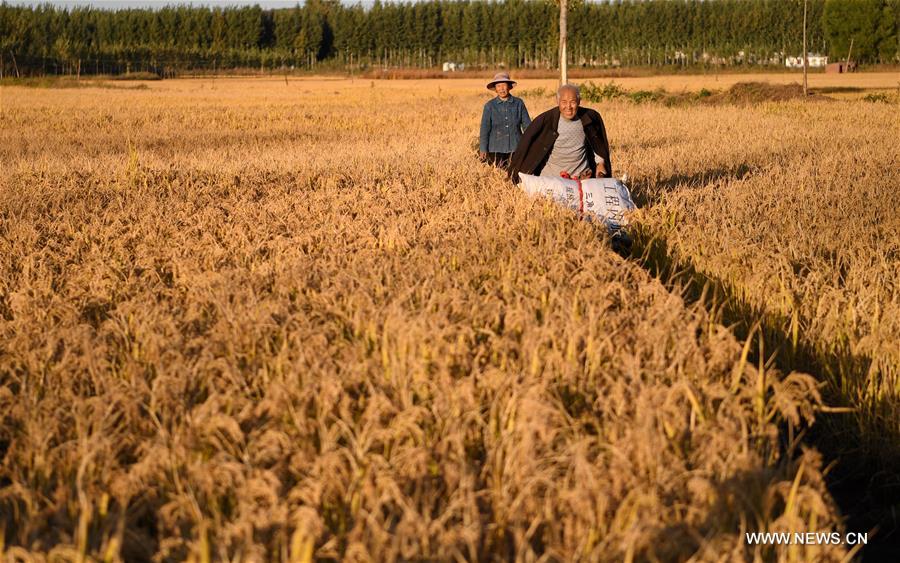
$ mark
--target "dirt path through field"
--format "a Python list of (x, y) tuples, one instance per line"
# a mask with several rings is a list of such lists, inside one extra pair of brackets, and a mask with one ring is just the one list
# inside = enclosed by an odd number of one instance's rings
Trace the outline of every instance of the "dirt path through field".
[[(273, 90), (282, 83), (289, 89), (300, 88), (305, 91), (327, 93), (328, 91), (345, 93), (370, 91), (395, 92), (413, 91), (428, 95), (438, 94), (459, 95), (483, 93), (486, 80), (479, 78), (460, 78), (400, 80), (371, 79), (360, 77), (321, 76), (315, 77), (283, 77), (272, 76), (261, 78), (233, 77), (202, 77), (166, 82), (124, 81), (113, 83), (122, 86), (146, 85), (150, 89), (171, 90), (176, 83), (179, 90), (203, 89), (210, 90), (219, 85), (219, 90), (238, 91), (251, 87)], [(725, 90), (740, 82), (759, 82), (781, 85), (802, 83), (802, 75), (798, 73), (710, 73), (706, 74), (647, 76), (635, 77), (598, 77), (573, 79), (574, 83), (592, 82), (596, 84), (614, 83), (627, 90), (654, 90), (661, 89), (671, 92), (710, 90)], [(825, 92), (836, 97), (851, 97), (874, 91), (897, 91), (900, 87), (900, 72), (872, 72), (845, 74), (829, 74), (817, 72), (809, 75), (809, 84), (811, 89)], [(541, 88), (549, 92), (555, 91), (557, 79), (537, 78), (525, 78), (518, 81), (518, 91)]]

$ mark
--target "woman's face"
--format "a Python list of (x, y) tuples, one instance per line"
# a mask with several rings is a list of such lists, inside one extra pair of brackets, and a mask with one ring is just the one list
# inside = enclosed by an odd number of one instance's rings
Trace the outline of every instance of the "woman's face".
[(509, 84), (505, 82), (500, 82), (495, 85), (495, 91), (501, 99), (506, 99), (509, 95)]

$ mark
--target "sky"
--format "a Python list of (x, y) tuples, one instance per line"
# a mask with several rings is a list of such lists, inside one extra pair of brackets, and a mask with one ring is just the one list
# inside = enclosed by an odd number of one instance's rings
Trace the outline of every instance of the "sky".
[[(9, 5), (26, 5), (49, 4), (59, 7), (69, 8), (79, 6), (89, 6), (103, 9), (142, 8), (150, 7), (155, 8), (171, 5), (223, 6), (259, 5), (264, 8), (277, 8), (292, 7), (298, 4), (302, 4), (304, 0), (4, 0)], [(354, 0), (344, 2), (350, 4), (361, 3), (365, 5), (375, 0), (358, 2)]]
[[(0, 0), (10, 5), (22, 5), (26, 6), (33, 5), (48, 4), (64, 8), (69, 8), (81, 6), (90, 6), (96, 8), (113, 10), (127, 8), (158, 8), (171, 5), (218, 6), (222, 7), (248, 5), (260, 5), (263, 9), (292, 7), (304, 3), (304, 0)], [(360, 4), (364, 6), (370, 6), (375, 0), (340, 0), (343, 4), (350, 5)]]
[[(259, 5), (263, 8), (279, 8), (292, 7), (304, 3), (304, 0), (0, 0), (0, 3), (4, 2), (11, 5), (29, 5), (50, 4), (58, 7), (69, 8), (80, 6), (90, 6), (96, 8), (115, 10), (125, 8), (157, 8), (169, 5), (222, 6)], [(342, 3), (349, 5), (361, 4), (369, 7), (375, 0), (341, 0)]]

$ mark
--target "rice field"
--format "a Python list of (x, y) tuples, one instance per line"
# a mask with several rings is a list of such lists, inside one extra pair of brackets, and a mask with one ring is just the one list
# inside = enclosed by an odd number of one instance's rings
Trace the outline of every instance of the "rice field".
[[(860, 554), (850, 545), (754, 545), (747, 532), (854, 532), (826, 485), (827, 461), (803, 436), (837, 407), (872, 441), (860, 446), (887, 454), (898, 425), (898, 178), (898, 105), (847, 100), (680, 107), (614, 101), (597, 104), (607, 124), (617, 176), (627, 173), (642, 207), (634, 218), (640, 244), (631, 258), (613, 252), (603, 230), (546, 201), (531, 199), (476, 158), (478, 118), (488, 94), (479, 80), (205, 79), (150, 82), (145, 89), (1, 87), (0, 99), (0, 553), (10, 560), (225, 560), (842, 561)], [(648, 240), (665, 240), (670, 257), (722, 282), (743, 302), (787, 322), (786, 332), (813, 355), (850, 358), (847, 370), (812, 374), (782, 369), (754, 339), (737, 338), (728, 318), (648, 272), (639, 251)], [(534, 81), (525, 100), (533, 117), (554, 102), (537, 91), (553, 82)]]
[[(641, 178), (647, 196), (658, 204), (643, 209), (642, 224), (664, 239), (677, 256), (728, 286), (738, 299), (781, 320), (779, 328), (792, 348), (807, 348), (816, 358), (832, 360), (826, 375), (834, 397), (841, 396), (854, 410), (864, 436), (876, 441), (869, 448), (896, 456), (900, 425), (900, 216), (900, 152), (895, 141), (900, 133), (898, 104), (821, 103), (803, 107), (773, 104), (754, 112), (753, 120), (729, 123), (714, 110), (692, 116), (685, 109), (681, 112), (691, 123), (690, 128), (667, 122), (660, 127), (679, 138), (679, 144), (664, 149), (668, 157), (679, 163), (675, 174), (634, 161), (635, 176)], [(663, 150), (651, 149), (650, 163), (662, 156)]]

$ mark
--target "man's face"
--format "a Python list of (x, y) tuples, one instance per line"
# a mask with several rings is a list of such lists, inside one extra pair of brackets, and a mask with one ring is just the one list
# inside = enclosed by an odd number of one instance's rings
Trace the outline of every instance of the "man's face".
[(579, 105), (579, 101), (574, 90), (566, 89), (561, 92), (559, 99), (559, 108), (562, 116), (569, 120), (573, 119), (577, 112)]
[(500, 82), (495, 85), (495, 90), (498, 96), (502, 99), (506, 99), (509, 94), (509, 84), (504, 82)]

